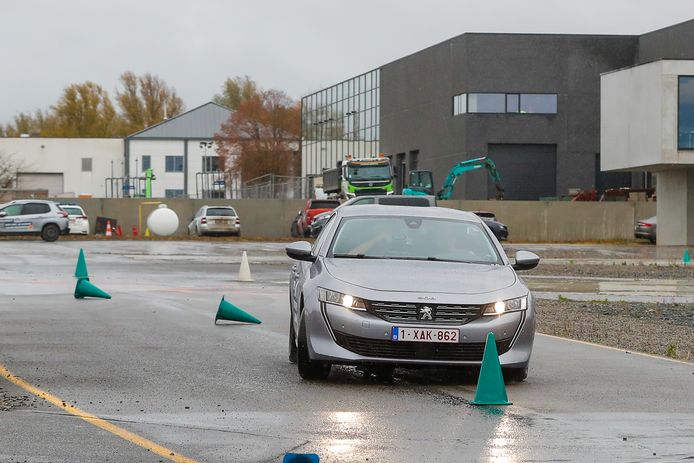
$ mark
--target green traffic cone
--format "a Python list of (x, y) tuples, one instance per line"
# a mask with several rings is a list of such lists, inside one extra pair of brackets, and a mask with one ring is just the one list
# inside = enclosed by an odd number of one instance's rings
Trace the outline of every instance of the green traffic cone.
[(77, 281), (74, 293), (74, 297), (77, 299), (82, 299), (86, 297), (102, 298), (107, 299), (111, 299), (111, 296), (88, 281), (88, 279), (82, 278)]
[(215, 324), (217, 324), (217, 320), (223, 320), (259, 324), (261, 323), (261, 321), (244, 311), (227, 301), (222, 296), (215, 319)]
[(85, 258), (84, 253), (82, 248), (80, 251), (74, 276), (79, 279), (84, 279), (89, 280), (89, 277)]
[(487, 337), (482, 364), (478, 381), (475, 397), (471, 403), (474, 405), (508, 405), (512, 404), (508, 400), (494, 335), (491, 331)]
[(690, 264), (691, 262), (691, 257), (689, 252), (686, 248), (683, 254), (682, 260), (684, 264)]

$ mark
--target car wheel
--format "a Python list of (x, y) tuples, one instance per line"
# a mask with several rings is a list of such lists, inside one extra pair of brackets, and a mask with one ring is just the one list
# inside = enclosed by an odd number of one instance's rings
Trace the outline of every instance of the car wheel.
[(524, 382), (528, 375), (528, 367), (523, 368), (502, 368), (503, 375), (506, 382)]
[(652, 244), (656, 244), (656, 239), (654, 238), (650, 238), (650, 243)]
[(320, 361), (310, 359), (305, 324), (305, 320), (302, 320), (299, 328), (299, 332), (297, 354), (297, 365), (299, 374), (303, 380), (324, 380), (329, 376), (331, 368), (331, 363)]
[(289, 352), (288, 357), (291, 364), (297, 364), (298, 352), (296, 341), (296, 336), (293, 322), (291, 314), (291, 310), (290, 308), (289, 337)]
[(59, 238), (60, 234), (60, 230), (58, 226), (54, 224), (48, 224), (43, 227), (41, 234), (41, 238), (45, 241), (50, 242), (54, 242)]

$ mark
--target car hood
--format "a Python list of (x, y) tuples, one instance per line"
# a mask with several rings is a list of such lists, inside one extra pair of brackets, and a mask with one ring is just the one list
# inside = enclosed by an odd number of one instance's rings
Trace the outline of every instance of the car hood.
[(480, 294), (497, 291), (513, 285), (516, 281), (516, 274), (509, 266), (423, 261), (351, 259), (353, 258), (324, 258), (325, 269), (331, 276), (346, 283), (373, 290), (403, 292), (420, 292), (466, 294)]

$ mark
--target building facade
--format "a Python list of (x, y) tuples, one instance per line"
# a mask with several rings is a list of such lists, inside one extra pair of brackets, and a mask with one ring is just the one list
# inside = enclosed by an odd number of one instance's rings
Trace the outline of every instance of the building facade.
[(17, 170), (14, 188), (21, 190), (47, 190), (50, 197), (139, 197), (145, 195), (145, 170), (152, 168), (155, 178), (152, 184), (152, 197), (159, 198), (189, 197), (194, 198), (233, 198), (240, 191), (239, 176), (220, 171), (219, 159), (213, 138), (230, 116), (231, 110), (210, 102), (122, 139), (56, 138), (26, 137), (0, 138), (0, 156), (9, 158)]
[[(378, 100), (372, 104), (378, 108), (378, 149), (392, 159), (399, 189), (406, 185), (409, 171), (416, 169), (432, 170), (438, 188), (454, 164), (467, 159), (489, 156), (497, 163), (508, 200), (529, 200), (566, 195), (572, 190), (629, 186), (638, 187), (650, 186), (651, 177), (643, 172), (601, 172), (600, 119), (600, 77), (602, 73), (665, 58), (694, 58), (693, 20), (672, 27), (639, 36), (535, 34), (464, 34), (382, 66), (375, 71), (379, 77)], [(496, 191), (484, 170), (477, 170), (460, 179), (453, 194), (456, 199), (493, 199)], [(333, 166), (335, 159), (350, 153), (339, 149), (328, 156), (311, 152), (316, 158), (304, 172), (308, 174)], [(311, 136), (329, 144), (333, 137), (318, 133)], [(302, 104), (314, 100), (319, 93), (302, 98)], [(304, 125), (302, 148), (309, 134)]]
[(124, 172), (124, 141), (120, 139), (66, 138), (38, 138), (20, 137), (18, 138), (0, 138), (0, 154), (8, 159), (16, 170), (15, 185), (16, 190), (28, 191), (32, 190), (47, 191), (49, 197), (75, 198), (80, 197), (104, 197), (107, 184), (106, 179), (115, 176), (122, 176)]

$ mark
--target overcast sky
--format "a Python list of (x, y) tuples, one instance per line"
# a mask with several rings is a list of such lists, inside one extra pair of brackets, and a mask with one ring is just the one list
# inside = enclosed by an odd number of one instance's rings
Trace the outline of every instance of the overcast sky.
[(3, 50), (0, 71), (0, 123), (9, 122), (14, 114), (46, 108), (55, 102), (67, 84), (89, 80), (102, 84), (113, 98), (118, 76), (126, 70), (155, 73), (176, 89), (189, 109), (209, 101), (227, 77), (247, 74), (266, 88), (279, 88), (296, 98), (465, 32), (505, 32), (639, 34), (694, 18), (694, 3), (690, 0), (437, 0), (195, 0), (186, 2), (170, 0), (0, 0), (0, 36)]

